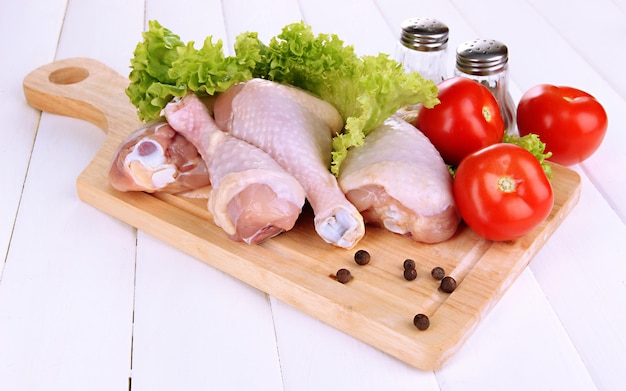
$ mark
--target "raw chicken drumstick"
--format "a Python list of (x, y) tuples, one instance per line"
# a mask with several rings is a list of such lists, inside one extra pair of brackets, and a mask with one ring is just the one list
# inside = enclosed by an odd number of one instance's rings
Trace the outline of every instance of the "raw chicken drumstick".
[(305, 193), (300, 183), (284, 170), (266, 153), (250, 144), (222, 132), (216, 125), (208, 109), (195, 94), (189, 93), (184, 97), (168, 103), (164, 110), (165, 116), (169, 124), (194, 144), (206, 163), (210, 176), (212, 188), (209, 198), (208, 208), (217, 224), (234, 240), (240, 240), (250, 244), (256, 244), (294, 227), (305, 201)]
[(209, 176), (206, 164), (199, 154), (195, 146), (174, 130), (165, 121), (161, 120), (151, 123), (131, 134), (116, 150), (109, 169), (109, 180), (114, 188), (121, 191), (135, 191), (176, 193), (199, 188), (209, 185)]
[(438, 152), (427, 138), (413, 126), (402, 119), (391, 117), (367, 136), (363, 146), (351, 150), (342, 164), (338, 182), (348, 198), (361, 212), (366, 222), (380, 225), (395, 233), (406, 235), (419, 242), (432, 243), (442, 242), (450, 238), (456, 231), (460, 221), (452, 191), (452, 180), (446, 165)]
[(238, 84), (218, 96), (214, 109), (216, 123), (223, 130), (264, 150), (301, 183), (315, 215), (314, 220), (316, 232), (327, 242), (343, 248), (351, 248), (363, 237), (365, 230), (362, 216), (347, 199), (339, 187), (336, 178), (329, 172), (332, 136), (342, 128), (343, 121), (340, 115), (332, 105), (296, 88), (261, 79), (253, 79), (244, 83)]

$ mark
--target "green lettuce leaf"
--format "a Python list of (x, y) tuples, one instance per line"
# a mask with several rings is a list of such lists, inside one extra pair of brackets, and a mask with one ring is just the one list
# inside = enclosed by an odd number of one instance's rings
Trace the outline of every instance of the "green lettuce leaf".
[(366, 136), (386, 119), (401, 108), (410, 105), (422, 104), (429, 108), (439, 103), (437, 86), (431, 81), (424, 79), (417, 73), (405, 73), (400, 64), (382, 54), (376, 56), (362, 56), (363, 66), (360, 73), (354, 76), (353, 82), (357, 87), (357, 97), (347, 116), (345, 130), (333, 139), (333, 163), (331, 169), (337, 175), (341, 164), (345, 158), (350, 148), (361, 146)]
[(196, 49), (193, 41), (184, 44), (178, 36), (162, 26), (156, 21), (150, 21), (148, 30), (143, 33), (143, 41), (137, 44), (131, 62), (130, 83), (126, 91), (132, 103), (137, 107), (139, 118), (144, 121), (154, 120), (159, 117), (162, 110), (173, 97), (184, 96), (189, 90), (201, 95), (211, 95), (224, 91), (234, 84), (252, 78), (250, 63), (240, 63), (237, 58), (224, 56), (222, 40), (213, 43), (211, 36), (207, 37), (200, 49)]
[(132, 104), (136, 106), (139, 118), (145, 122), (159, 117), (161, 109), (175, 96), (179, 96), (185, 91), (179, 92), (175, 81), (167, 75), (173, 63), (178, 57), (177, 48), (185, 46), (179, 37), (155, 21), (150, 21), (148, 31), (143, 33), (143, 41), (138, 43), (134, 51), (134, 56), (131, 60), (131, 71), (129, 76), (130, 82), (126, 92)]
[(185, 88), (201, 95), (213, 95), (226, 90), (234, 84), (251, 79), (252, 75), (247, 63), (240, 63), (237, 58), (224, 56), (222, 40), (218, 40), (214, 45), (210, 36), (205, 39), (202, 49), (195, 49), (193, 41), (189, 43), (184, 47), (177, 48), (178, 58), (172, 63), (172, 67), (167, 76), (176, 81), (176, 85), (181, 88)]

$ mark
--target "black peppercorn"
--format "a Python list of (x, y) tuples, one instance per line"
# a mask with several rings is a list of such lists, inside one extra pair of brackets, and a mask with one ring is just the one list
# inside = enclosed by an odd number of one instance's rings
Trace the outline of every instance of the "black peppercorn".
[(445, 270), (441, 267), (436, 267), (432, 269), (431, 273), (432, 277), (436, 280), (442, 280), (445, 276)]
[(441, 281), (440, 288), (443, 292), (447, 293), (451, 293), (456, 289), (457, 285), (457, 284), (454, 278), (449, 276), (445, 276)]
[(406, 259), (403, 264), (404, 269), (406, 270), (415, 269), (415, 264), (414, 260), (410, 259)]
[(414, 269), (405, 269), (403, 273), (405, 279), (409, 281), (411, 281), (417, 278), (417, 271)]
[(421, 313), (414, 316), (413, 322), (416, 328), (420, 330), (424, 330), (428, 329), (430, 325), (430, 321), (427, 315)]
[(354, 255), (354, 259), (357, 264), (360, 265), (365, 265), (369, 263), (371, 258), (370, 254), (365, 250), (358, 250)]
[(337, 271), (336, 274), (337, 281), (338, 281), (343, 284), (349, 282), (352, 278), (350, 271), (347, 269), (342, 268)]

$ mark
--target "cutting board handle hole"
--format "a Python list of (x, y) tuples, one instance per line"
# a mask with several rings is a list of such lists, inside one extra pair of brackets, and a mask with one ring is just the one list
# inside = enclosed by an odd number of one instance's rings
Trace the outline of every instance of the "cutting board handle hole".
[(82, 81), (89, 76), (89, 72), (87, 69), (80, 67), (66, 67), (55, 70), (51, 73), (48, 78), (51, 83), (56, 84), (65, 85), (74, 84)]

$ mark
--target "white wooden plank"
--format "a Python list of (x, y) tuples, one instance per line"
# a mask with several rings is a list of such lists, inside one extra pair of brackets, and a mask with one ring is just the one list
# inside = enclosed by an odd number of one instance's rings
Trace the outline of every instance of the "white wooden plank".
[(230, 0), (223, 3), (223, 9), (229, 45), (229, 49), (233, 46), (236, 36), (246, 31), (257, 32), (259, 39), (263, 42), (268, 43), (271, 38), (279, 34), (284, 26), (302, 20), (302, 15), (297, 1), (293, 0), (275, 0), (260, 2), (252, 2), (244, 0)]
[(123, 75), (129, 74), (130, 60), (143, 25), (144, 0), (116, 0), (110, 1), (102, 0), (94, 1), (82, 0), (71, 2), (66, 15), (56, 59), (72, 57), (89, 57), (102, 62)]
[(443, 390), (465, 390), (469, 389), (484, 390), (572, 390), (589, 391), (597, 388), (586, 369), (585, 364), (578, 355), (575, 348), (537, 283), (531, 271), (527, 268), (512, 286), (457, 355), (453, 357), (445, 367), (436, 374)]
[(277, 336), (285, 386), (286, 390), (414, 390), (440, 390), (437, 380), (432, 372), (418, 370), (302, 312), (279, 300), (272, 298), (272, 307), (275, 319)]
[[(607, 167), (626, 167), (626, 155), (621, 147), (626, 141), (626, 135), (622, 130), (626, 125), (626, 79), (622, 76), (621, 66), (626, 60), (626, 52), (622, 50), (623, 41), (626, 36), (626, 11), (610, 0), (602, 0), (591, 5), (580, 1), (565, 3), (560, 1), (544, 2), (530, 1), (550, 26), (558, 31), (561, 38), (577, 56), (569, 55), (563, 58), (559, 64), (568, 78), (567, 83), (592, 93), (605, 107), (609, 116), (609, 126), (608, 133), (600, 149), (589, 159), (582, 164), (585, 172), (611, 203), (621, 217), (622, 221), (626, 221), (626, 195), (622, 192), (611, 191), (616, 188), (626, 189), (626, 180), (620, 175), (614, 175), (614, 170)], [(574, 15), (569, 12), (561, 12), (566, 7), (570, 10), (584, 10)]]
[[(271, 310), (266, 295), (141, 232), (138, 236), (135, 309), (133, 340), (132, 390), (211, 389), (253, 389), (257, 387), (269, 389), (282, 389), (282, 384)], [(180, 36), (184, 42), (194, 41), (199, 48), (206, 36), (213, 36), (215, 42), (226, 37), (220, 2), (216, 1), (200, 4), (196, 2), (181, 2), (173, 9), (170, 2), (150, 1), (146, 7), (146, 20), (156, 20)], [(189, 8), (196, 9), (192, 15), (188, 13)]]
[[(594, 207), (577, 207), (530, 265), (538, 281), (586, 364), (598, 387), (604, 390), (621, 389), (626, 382), (626, 365), (620, 358), (626, 348), (626, 262), (626, 249), (614, 243), (622, 243), (626, 237), (626, 228), (589, 181), (584, 179), (580, 204)], [(598, 332), (598, 327), (602, 327), (602, 332)]]
[(39, 112), (29, 107), (23, 99), (21, 80), (32, 69), (53, 59), (56, 50), (58, 37), (65, 8), (65, 1), (61, 0), (49, 1), (42, 4), (35, 0), (16, 2), (6, 2), (2, 4), (0, 14), (0, 37), (15, 37), (15, 32), (10, 30), (16, 25), (32, 25), (38, 27), (25, 29), (18, 39), (4, 39), (3, 50), (5, 54), (0, 62), (0, 92), (4, 98), (0, 110), (0, 116), (3, 120), (2, 136), (3, 140), (0, 156), (0, 178), (2, 178), (2, 200), (0, 204), (0, 252), (3, 256), (0, 265), (0, 279), (1, 277), (26, 174), (39, 118)]
[[(570, 1), (558, 0), (549, 2), (533, 0), (528, 0), (532, 7), (537, 10), (549, 25), (558, 30), (560, 35), (575, 52), (591, 66), (596, 74), (607, 81), (622, 97), (626, 100), (626, 80), (623, 76), (623, 69), (622, 64), (626, 62), (626, 51), (622, 50), (623, 40), (626, 36), (626, 10), (622, 9), (613, 0), (599, 0), (591, 4), (583, 0), (574, 0)], [(569, 65), (566, 58), (563, 64), (564, 68)]]
[[(81, 121), (44, 114), (41, 121), (7, 261), (0, 286), (0, 389), (127, 390), (129, 377), (135, 242), (134, 230), (79, 201), (75, 189), (76, 178), (100, 147), (104, 139), (102, 131)], [(129, 30), (129, 22), (134, 19), (139, 27), (142, 19), (142, 4), (124, 2), (124, 16), (118, 18), (117, 11), (122, 4), (108, 1), (98, 3), (72, 2), (64, 19), (64, 27), (57, 53), (59, 57), (79, 56), (96, 57), (115, 66), (116, 60), (106, 48), (118, 45)], [(25, 4), (22, 14), (33, 35), (39, 38), (50, 37), (50, 30), (38, 30), (38, 24), (30, 21), (31, 12), (41, 10), (43, 18), (55, 15), (38, 4)], [(53, 59), (47, 59), (22, 71), (27, 72)], [(63, 15), (56, 15), (57, 22), (63, 21)], [(111, 19), (116, 21), (115, 28), (111, 28)], [(90, 8), (90, 13), (79, 9)], [(91, 16), (88, 23), (82, 19)]]
[[(76, 120), (47, 115), (42, 120), (0, 289), (0, 389), (122, 390), (126, 385), (129, 371), (132, 306), (134, 237), (132, 229), (79, 201), (75, 191), (75, 179), (91, 159), (103, 140), (101, 131)], [(50, 175), (50, 166), (56, 167), (54, 175)], [(73, 153), (62, 153), (71, 148)]]
[(304, 2), (301, 5), (305, 21), (311, 25), (315, 33), (336, 34), (348, 45), (353, 45), (357, 54), (362, 55), (377, 55), (381, 53), (392, 54), (396, 44), (395, 35), (386, 26), (376, 5), (373, 1), (359, 1), (355, 0), (347, 1), (320, 0), (316, 1)]
[(282, 390), (282, 382), (271, 311), (265, 294), (145, 234), (139, 234), (133, 346), (132, 390), (170, 390), (231, 389), (236, 390), (257, 389)]

